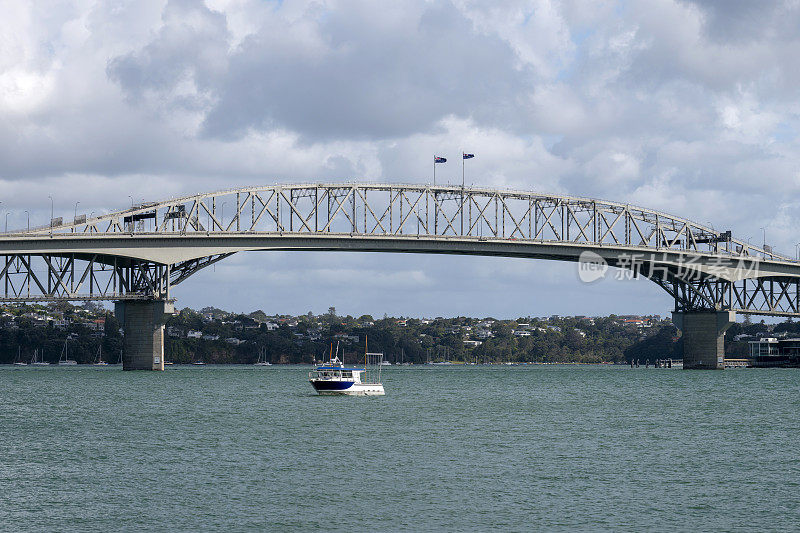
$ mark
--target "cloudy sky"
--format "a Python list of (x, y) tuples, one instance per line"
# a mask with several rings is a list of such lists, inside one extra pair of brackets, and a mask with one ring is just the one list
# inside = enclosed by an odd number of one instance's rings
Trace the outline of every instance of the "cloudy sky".
[[(459, 151), (473, 152), (466, 181), (479, 185), (591, 196), (637, 204), (684, 216), (760, 243), (765, 228), (767, 242), (793, 256), (800, 236), (795, 230), (800, 213), (800, 153), (798, 149), (800, 1), (690, 0), (612, 1), (585, 0), (469, 1), (212, 0), (0, 2), (0, 214), (11, 227), (25, 227), (28, 209), (33, 223), (46, 223), (53, 194), (57, 216), (83, 212), (104, 212), (128, 206), (128, 195), (147, 200), (237, 186), (303, 181), (346, 181), (429, 182), (432, 154), (453, 158), (437, 170), (437, 181), (460, 181)], [(336, 306), (340, 313), (413, 316), (668, 313), (672, 304), (668, 296), (649, 281), (580, 284), (574, 265), (509, 259), (326, 253), (253, 253), (237, 255), (181, 285), (175, 292), (181, 306), (301, 313)]]

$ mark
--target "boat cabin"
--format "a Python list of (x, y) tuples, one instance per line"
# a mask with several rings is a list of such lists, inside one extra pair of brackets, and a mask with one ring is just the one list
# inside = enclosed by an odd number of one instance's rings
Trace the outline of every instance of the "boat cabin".
[(347, 368), (339, 366), (322, 366), (317, 368), (313, 371), (309, 372), (309, 379), (317, 380), (342, 381), (351, 381), (355, 383), (361, 383), (361, 374), (365, 370), (362, 368)]

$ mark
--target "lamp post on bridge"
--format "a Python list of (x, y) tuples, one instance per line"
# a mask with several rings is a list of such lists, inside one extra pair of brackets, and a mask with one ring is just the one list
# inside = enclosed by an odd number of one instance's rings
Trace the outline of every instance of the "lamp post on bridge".
[(50, 229), (50, 235), (52, 238), (53, 226), (54, 206), (53, 198), (50, 194), (48, 197), (50, 199), (51, 203), (51, 210)]
[(766, 228), (764, 227), (759, 228), (762, 230), (763, 237), (762, 242), (762, 250), (766, 245)]
[(30, 227), (29, 212), (28, 210), (23, 211), (26, 213), (27, 221), (27, 231), (30, 231)]
[(8, 212), (6, 212), (5, 217), (5, 228), (4, 232), (7, 233), (8, 231), (8, 225), (7, 221), (8, 219), (8, 215), (12, 213)]
[(224, 207), (226, 202), (224, 200), (221, 204), (221, 209), (220, 224), (220, 228), (221, 232), (226, 230), (223, 228), (224, 222)]
[(74, 226), (75, 222), (77, 219), (77, 210), (79, 203), (80, 205), (80, 200), (75, 203), (74, 213), (73, 224), (72, 232), (74, 233), (75, 232), (75, 228)]

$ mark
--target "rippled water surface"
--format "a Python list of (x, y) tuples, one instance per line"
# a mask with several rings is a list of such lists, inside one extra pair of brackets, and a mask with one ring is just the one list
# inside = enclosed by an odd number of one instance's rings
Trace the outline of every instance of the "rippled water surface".
[(593, 366), (463, 367), (395, 367), (384, 370), (385, 398), (316, 397), (306, 381), (307, 367), (171, 367), (163, 373), (123, 372), (117, 367), (0, 368), (0, 530), (326, 531), (331, 530), (485, 531), (568, 530), (680, 530), (737, 531), (800, 530), (800, 369), (733, 370), (713, 372)]

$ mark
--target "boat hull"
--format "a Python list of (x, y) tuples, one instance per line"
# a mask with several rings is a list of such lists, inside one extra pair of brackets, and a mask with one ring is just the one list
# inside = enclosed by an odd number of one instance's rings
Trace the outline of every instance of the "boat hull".
[(382, 384), (364, 384), (345, 381), (329, 380), (310, 380), (310, 382), (319, 395), (338, 395), (361, 396), (374, 396), (385, 395), (384, 389)]

